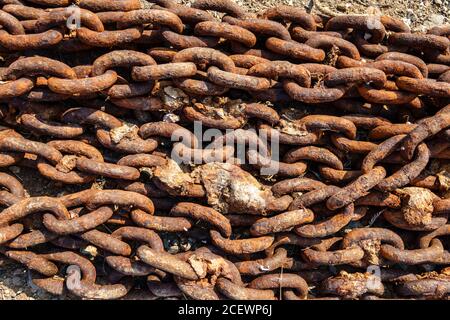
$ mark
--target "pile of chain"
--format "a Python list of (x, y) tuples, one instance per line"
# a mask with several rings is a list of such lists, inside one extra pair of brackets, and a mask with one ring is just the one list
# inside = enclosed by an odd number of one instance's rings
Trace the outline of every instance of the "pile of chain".
[[(449, 246), (450, 180), (450, 25), (432, 28), (425, 34), (414, 33), (400, 20), (385, 16), (351, 16), (321, 17), (297, 7), (278, 6), (253, 15), (229, 0), (197, 0), (189, 7), (167, 0), (143, 4), (136, 0), (0, 0), (0, 49), (3, 59), (0, 71), (0, 208), (0, 253), (28, 267), (31, 284), (56, 295), (69, 294), (88, 299), (152, 299), (172, 297), (198, 299), (379, 299), (387, 298), (446, 299), (450, 292)], [(30, 168), (60, 189), (60, 196), (28, 196), (21, 182), (12, 175), (18, 167)], [(195, 133), (198, 123), (210, 130), (206, 144)], [(274, 159), (274, 142), (279, 142), (279, 159)], [(276, 172), (263, 171), (276, 166)]]

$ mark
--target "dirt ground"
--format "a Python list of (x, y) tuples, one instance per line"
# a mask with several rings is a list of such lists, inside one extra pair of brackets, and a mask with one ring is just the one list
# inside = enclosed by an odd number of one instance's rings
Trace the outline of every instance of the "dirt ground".
[[(433, 26), (450, 23), (450, 0), (383, 0), (379, 1), (363, 0), (354, 0), (350, 1), (340, 0), (236, 0), (236, 2), (254, 12), (281, 4), (299, 6), (316, 13), (326, 15), (380, 13), (403, 19), (414, 31), (423, 31)], [(50, 295), (31, 284), (29, 272), (24, 268), (0, 255), (0, 300), (26, 300), (69, 299), (73, 297), (57, 297)], [(45, 195), (55, 196), (63, 192), (68, 193), (77, 191), (76, 187), (69, 188), (63, 187), (38, 176), (29, 169), (13, 167), (10, 172), (23, 182), (30, 196)], [(182, 3), (188, 3), (193, 1), (183, 0)]]
[(359, 14), (380, 13), (403, 19), (414, 31), (424, 31), (433, 26), (449, 23), (450, 19), (450, 0), (382, 0), (378, 1), (366, 0), (353, 0), (351, 1), (339, 0), (245, 0), (237, 0), (236, 2), (248, 8), (252, 11), (257, 12), (262, 9), (274, 6), (281, 3), (290, 5), (301, 6), (315, 13), (331, 16), (343, 14)]

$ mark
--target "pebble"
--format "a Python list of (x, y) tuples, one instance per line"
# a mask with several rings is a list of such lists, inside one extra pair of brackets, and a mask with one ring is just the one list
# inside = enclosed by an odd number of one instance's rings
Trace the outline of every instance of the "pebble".
[(180, 248), (178, 243), (174, 243), (176, 244), (172, 244), (168, 249), (168, 253), (175, 254), (180, 252)]
[(19, 277), (14, 277), (12, 280), (12, 284), (15, 286), (19, 286), (19, 285), (23, 284), (23, 282), (21, 278)]
[(11, 169), (9, 170), (15, 174), (19, 174), (21, 170), (20, 167), (14, 166), (12, 166), (8, 169)]
[(347, 11), (347, 7), (346, 4), (338, 4), (336, 8), (338, 11), (345, 12)]

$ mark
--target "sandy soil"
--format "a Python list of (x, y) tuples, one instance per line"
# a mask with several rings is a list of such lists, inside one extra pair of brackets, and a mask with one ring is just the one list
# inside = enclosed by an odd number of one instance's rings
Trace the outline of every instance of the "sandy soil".
[[(450, 0), (383, 0), (379, 1), (363, 0), (354, 0), (350, 1), (340, 0), (236, 0), (236, 2), (254, 12), (280, 4), (285, 4), (299, 6), (316, 13), (327, 15), (379, 13), (401, 18), (414, 30), (423, 31), (433, 26), (450, 22)], [(53, 299), (69, 299), (74, 297), (57, 297), (50, 295), (36, 287), (31, 286), (29, 282), (29, 272), (21, 266), (0, 255), (0, 300), (12, 299), (16, 300)], [(54, 183), (40, 177), (27, 168), (12, 168), (11, 173), (21, 180), (30, 196), (45, 195), (55, 196), (63, 192), (77, 192), (76, 187), (68, 188)], [(184, 4), (192, 1), (183, 0)]]

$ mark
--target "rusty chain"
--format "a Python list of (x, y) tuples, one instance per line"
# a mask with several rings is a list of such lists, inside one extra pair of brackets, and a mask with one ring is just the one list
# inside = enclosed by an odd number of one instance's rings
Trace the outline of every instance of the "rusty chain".
[[(139, 0), (110, 1), (98, 0), (0, 0), (0, 50), (4, 58), (0, 72), (0, 132), (0, 253), (28, 267), (34, 285), (55, 295), (70, 294), (87, 299), (125, 299), (139, 287), (141, 298), (244, 299), (376, 299), (404, 297), (422, 299), (448, 299), (450, 291), (449, 217), (450, 209), (448, 167), (450, 156), (450, 27), (437, 26), (424, 33), (413, 33), (403, 21), (387, 16), (344, 15), (328, 18), (309, 13), (300, 8), (281, 5), (255, 14), (248, 12), (230, 0), (197, 0), (189, 7), (170, 0), (154, 0), (150, 9), (143, 9)], [(28, 168), (58, 186), (73, 186), (56, 197), (43, 194), (30, 197), (21, 182), (12, 175), (14, 167)], [(197, 123), (216, 132), (208, 145), (196, 134)], [(279, 143), (279, 159), (274, 159), (273, 143)], [(100, 180), (107, 181), (102, 188), (92, 187)], [(274, 165), (277, 172), (263, 173)]]

